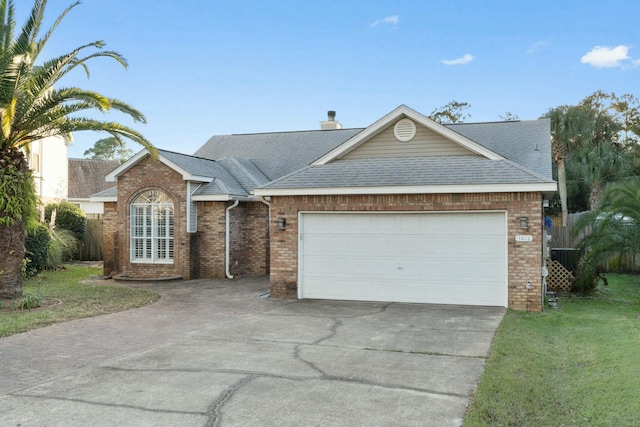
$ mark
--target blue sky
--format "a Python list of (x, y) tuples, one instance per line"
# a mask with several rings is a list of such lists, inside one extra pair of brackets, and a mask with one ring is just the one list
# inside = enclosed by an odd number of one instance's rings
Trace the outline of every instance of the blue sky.
[[(214, 134), (245, 133), (318, 129), (328, 110), (335, 110), (343, 127), (365, 127), (403, 103), (425, 114), (453, 100), (469, 102), (471, 121), (494, 121), (509, 111), (524, 119), (535, 119), (554, 106), (576, 103), (596, 90), (640, 96), (640, 32), (637, 20), (640, 15), (640, 2), (630, 1), (437, 1), (344, 1), (84, 0), (61, 24), (49, 45), (48, 57), (93, 40), (105, 40), (108, 48), (122, 53), (129, 61), (128, 71), (105, 59), (93, 62), (89, 81), (82, 72), (72, 76), (64, 83), (94, 90), (130, 103), (147, 115), (147, 125), (135, 125), (126, 117), (114, 114), (107, 117), (135, 127), (158, 147), (191, 154)], [(80, 157), (103, 134), (77, 133), (69, 156)], [(51, 21), (70, 1), (49, 0), (48, 16)], [(24, 14), (27, 0), (15, 1), (19, 12)]]

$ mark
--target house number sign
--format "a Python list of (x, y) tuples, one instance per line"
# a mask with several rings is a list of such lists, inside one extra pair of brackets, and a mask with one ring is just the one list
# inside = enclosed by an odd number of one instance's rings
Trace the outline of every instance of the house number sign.
[(531, 235), (516, 235), (515, 237), (515, 241), (518, 242), (532, 242), (533, 240), (533, 236)]

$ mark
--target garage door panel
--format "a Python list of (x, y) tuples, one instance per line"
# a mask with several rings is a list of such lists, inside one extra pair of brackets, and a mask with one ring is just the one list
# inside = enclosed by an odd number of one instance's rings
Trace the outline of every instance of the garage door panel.
[(506, 305), (506, 235), (505, 214), (501, 212), (461, 213), (307, 213), (301, 215), (300, 228), (301, 232), (299, 294), (300, 298), (315, 298), (492, 305)]

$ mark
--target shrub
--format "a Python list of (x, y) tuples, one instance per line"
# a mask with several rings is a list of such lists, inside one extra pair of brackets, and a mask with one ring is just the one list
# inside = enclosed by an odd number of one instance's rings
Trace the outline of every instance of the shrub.
[(71, 231), (78, 241), (83, 241), (86, 230), (87, 222), (85, 213), (76, 205), (66, 202), (63, 202), (55, 204), (50, 204), (45, 207), (45, 219), (48, 224), (51, 220), (52, 212), (56, 210), (55, 221), (55, 226), (58, 230), (62, 229)]
[(16, 309), (21, 310), (31, 310), (29, 309), (40, 307), (43, 297), (40, 295), (26, 295), (20, 299), (16, 304)]
[(74, 254), (78, 251), (79, 243), (71, 231), (63, 229), (57, 230), (53, 229), (51, 232), (51, 241), (49, 247), (47, 262), (47, 269), (55, 269), (61, 267), (64, 263), (73, 259)]
[(25, 257), (27, 261), (25, 268), (25, 277), (32, 277), (46, 268), (49, 251), (49, 247), (51, 239), (48, 228), (42, 224), (38, 224), (27, 231), (25, 242)]

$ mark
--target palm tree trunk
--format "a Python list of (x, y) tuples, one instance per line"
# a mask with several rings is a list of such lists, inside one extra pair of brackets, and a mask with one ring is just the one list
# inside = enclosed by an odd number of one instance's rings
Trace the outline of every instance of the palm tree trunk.
[(564, 158), (560, 157), (557, 159), (558, 179), (558, 189), (561, 203), (562, 213), (562, 226), (566, 227), (568, 223), (567, 191), (566, 178), (566, 172), (565, 167)]
[(589, 193), (589, 209), (593, 211), (599, 207), (603, 192), (603, 185), (600, 183), (596, 183), (590, 188)]
[(11, 225), (0, 225), (0, 298), (17, 298), (22, 296), (22, 268), (24, 256), (24, 245), (25, 233), (22, 221), (16, 221)]

